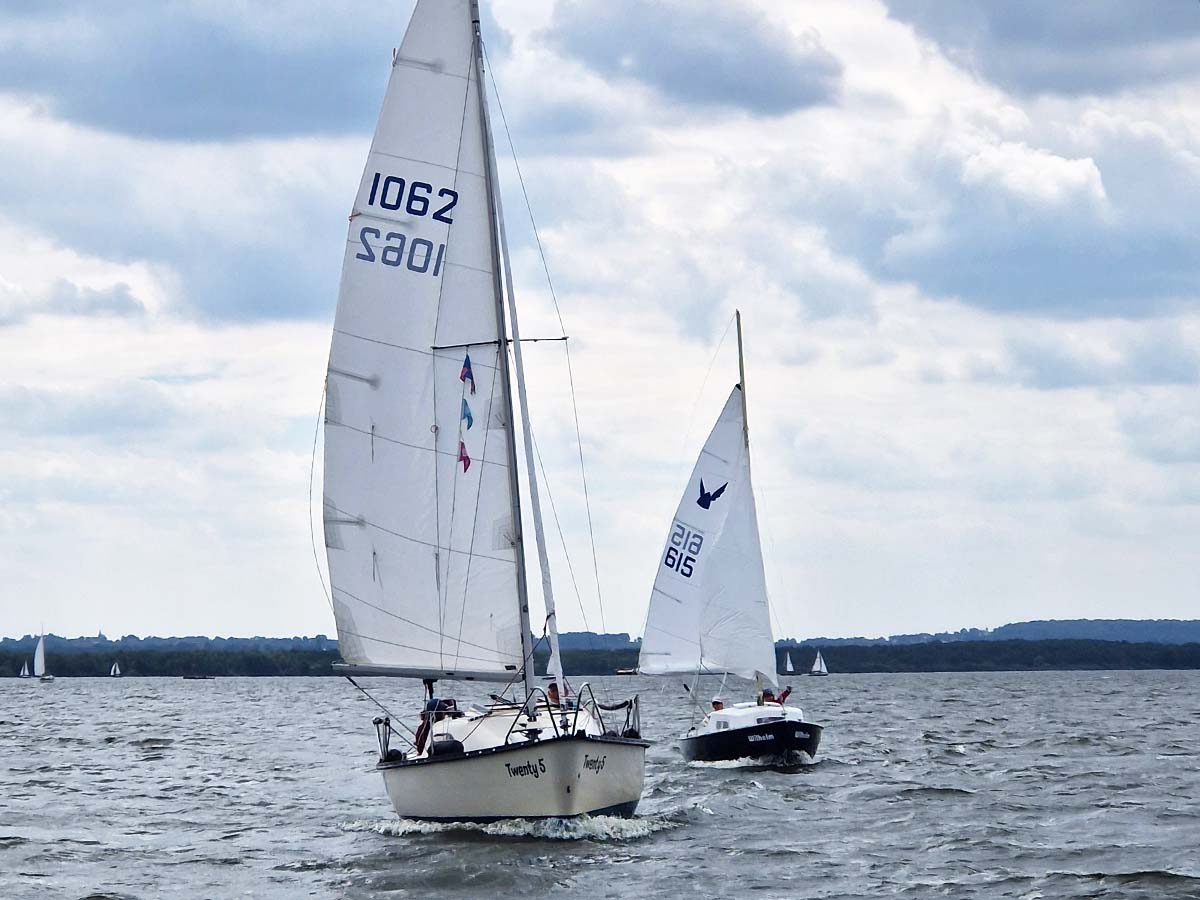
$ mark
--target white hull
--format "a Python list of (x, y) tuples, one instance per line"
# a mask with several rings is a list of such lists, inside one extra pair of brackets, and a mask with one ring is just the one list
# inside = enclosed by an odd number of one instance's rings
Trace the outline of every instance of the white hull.
[(411, 762), (379, 764), (387, 791), (397, 813), (404, 818), (445, 821), (489, 821), (512, 818), (572, 817), (587, 814), (633, 815), (642, 793), (646, 742), (617, 738), (563, 737), (510, 745), (451, 757), (434, 757)]

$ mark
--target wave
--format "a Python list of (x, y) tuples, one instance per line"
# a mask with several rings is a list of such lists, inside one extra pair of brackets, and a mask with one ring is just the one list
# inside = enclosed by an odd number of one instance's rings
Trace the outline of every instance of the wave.
[(625, 818), (606, 816), (582, 816), (566, 819), (513, 819), (490, 823), (454, 822), (435, 822), (401, 819), (343, 822), (338, 826), (345, 832), (370, 832), (393, 837), (461, 832), (474, 832), (497, 837), (524, 838), (558, 841), (580, 841), (621, 842), (642, 839), (656, 833), (678, 827), (679, 823), (663, 816)]

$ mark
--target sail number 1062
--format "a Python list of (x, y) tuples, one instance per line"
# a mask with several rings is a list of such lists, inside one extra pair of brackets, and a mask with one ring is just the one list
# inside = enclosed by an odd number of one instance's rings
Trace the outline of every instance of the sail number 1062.
[(459, 198), (458, 192), (449, 188), (440, 188), (433, 199), (434, 185), (425, 182), (415, 181), (408, 182), (403, 178), (375, 172), (367, 199), (367, 206), (377, 206), (390, 211), (397, 211), (403, 208), (407, 214), (420, 217), (432, 214), (434, 220), (448, 224), (453, 222), (452, 214)]
[(692, 578), (704, 541), (704, 535), (688, 528), (677, 520), (673, 525), (662, 563), (667, 568), (686, 578)]

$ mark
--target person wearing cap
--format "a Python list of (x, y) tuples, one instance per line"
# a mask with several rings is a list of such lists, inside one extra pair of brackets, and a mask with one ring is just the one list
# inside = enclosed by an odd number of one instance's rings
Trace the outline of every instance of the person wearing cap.
[(777, 698), (771, 688), (765, 688), (762, 695), (763, 703), (777, 703), (782, 706), (792, 691), (789, 685)]
[(720, 711), (724, 709), (724, 704), (722, 700), (718, 697), (714, 697), (711, 702), (712, 711)]

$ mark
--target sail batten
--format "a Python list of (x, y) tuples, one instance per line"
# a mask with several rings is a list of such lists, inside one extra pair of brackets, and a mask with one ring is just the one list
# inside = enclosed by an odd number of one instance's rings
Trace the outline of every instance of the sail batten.
[(513, 487), (514, 460), (505, 440), (512, 423), (502, 324), (496, 308), (496, 249), (486, 171), (488, 166), (470, 0), (419, 0), (393, 65), (383, 105), (350, 219), (326, 385), (324, 528), (341, 655), (347, 664), (366, 670), (421, 677), (470, 670), (460, 677), (509, 679), (524, 661), (520, 603), (520, 533)]
[(673, 519), (659, 563), (641, 648), (639, 671), (649, 674), (685, 673), (699, 671), (728, 672), (752, 679), (756, 675), (777, 684), (774, 646), (752, 484), (741, 388), (735, 385), (702, 450)]

